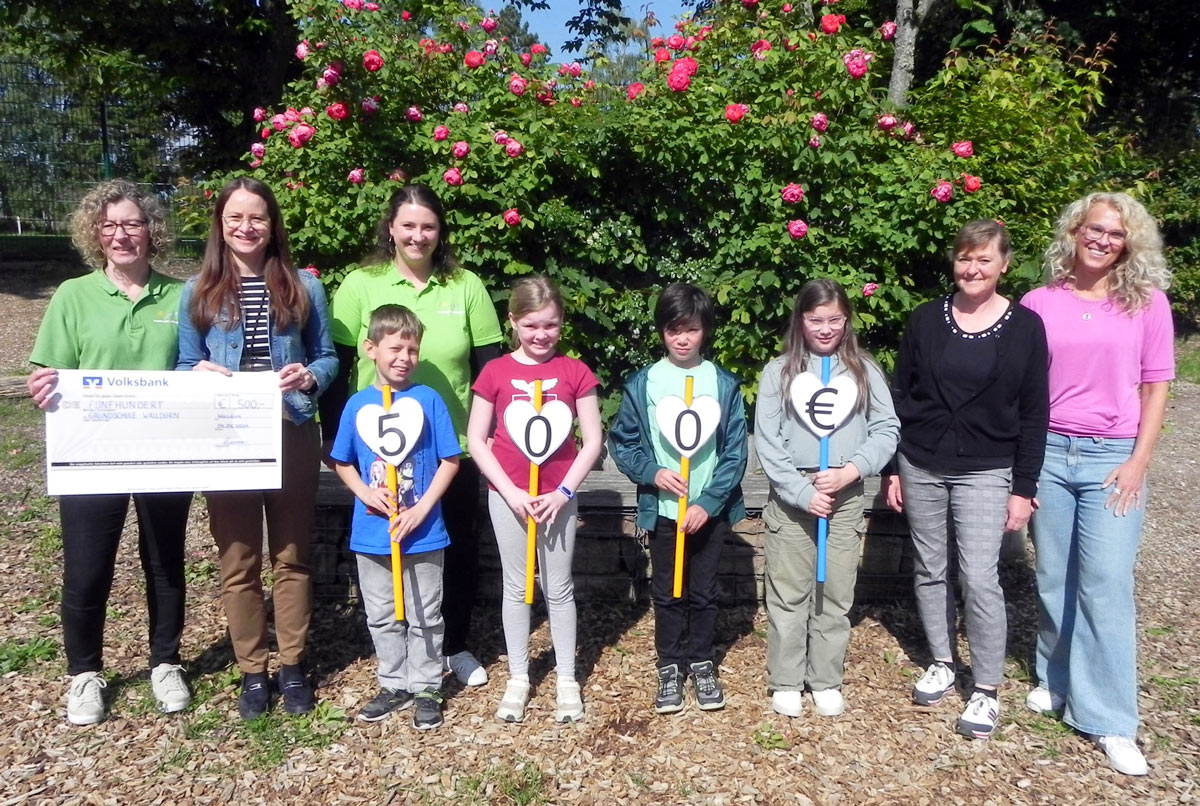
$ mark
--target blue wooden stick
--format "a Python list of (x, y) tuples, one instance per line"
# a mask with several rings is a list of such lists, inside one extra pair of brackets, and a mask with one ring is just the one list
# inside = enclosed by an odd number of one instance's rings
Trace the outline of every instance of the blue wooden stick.
[[(821, 614), (823, 607), (823, 586), (826, 576), (826, 559), (828, 520), (823, 517), (817, 520), (817, 551), (816, 580), (817, 586), (815, 606), (815, 613)], [(827, 435), (820, 438), (819, 449), (819, 470), (824, 471), (828, 469), (829, 461), (829, 440)], [(830, 356), (821, 356), (821, 380), (823, 385), (828, 386), (830, 379)]]

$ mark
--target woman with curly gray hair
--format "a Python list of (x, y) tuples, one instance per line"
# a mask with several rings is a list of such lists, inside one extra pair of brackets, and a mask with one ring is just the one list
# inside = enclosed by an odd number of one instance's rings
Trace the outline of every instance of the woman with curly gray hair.
[[(99, 183), (82, 200), (71, 221), (73, 243), (95, 271), (63, 282), (54, 293), (40, 327), (30, 362), (38, 366), (27, 381), (28, 391), (39, 408), (53, 409), (58, 369), (173, 370), (176, 364), (178, 312), (182, 283), (155, 271), (150, 262), (163, 254), (170, 240), (160, 201), (126, 180)], [(102, 663), (103, 630), (119, 541), (125, 524), (130, 494), (64, 495), (59, 500), (64, 560), (61, 611), (68, 674), (72, 676), (67, 699), (67, 721), (81, 726), (98, 722), (104, 718)], [(178, 654), (184, 619), (184, 538), (191, 493), (133, 493), (139, 528), (139, 549), (145, 577), (149, 617), (151, 684), (157, 702), (164, 712), (182, 711), (191, 701)]]
[(1065, 722), (1093, 739), (1106, 754), (1111, 767), (1127, 775), (1145, 775), (1149, 767), (1134, 740), (1138, 726), (1134, 570), (1146, 500), (1146, 470), (1164, 421), (1169, 383), (1174, 378), (1173, 323), (1165, 293), (1170, 281), (1156, 224), (1142, 205), (1124, 193), (1094, 193), (1068, 206), (1058, 221), (1055, 239), (1046, 252), (1047, 285), (1029, 292), (1021, 302), (1043, 317), (1049, 349), (1050, 423), (1038, 492), (1040, 504), (1032, 519), (1040, 604), (1036, 664), (1038, 683), (1025, 700), (1034, 712), (1062, 711)]

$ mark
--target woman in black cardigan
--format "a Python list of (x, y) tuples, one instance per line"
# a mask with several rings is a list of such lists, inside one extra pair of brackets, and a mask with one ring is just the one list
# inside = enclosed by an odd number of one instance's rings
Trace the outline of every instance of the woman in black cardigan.
[(950, 540), (948, 524), (952, 520), (966, 611), (966, 630), (971, 652), (974, 685), (957, 726), (959, 733), (976, 739), (989, 737), (999, 717), (998, 685), (1002, 682), (1007, 628), (1004, 600), (998, 577), (999, 552), (1004, 531), (1023, 529), (1030, 517), (1043, 455), (1048, 416), (1047, 349), (1044, 329), (1039, 316), (996, 293), (998, 280), (1007, 270), (1012, 253), (1005, 228), (993, 221), (973, 221), (961, 229), (951, 251), (956, 292), (920, 305), (909, 318), (893, 381), (893, 393), (901, 427), (897, 475), (884, 476), (884, 492), (890, 507), (907, 513), (916, 552), (914, 575), (917, 601), (933, 660), (912, 691), (914, 703), (937, 706), (956, 681), (953, 652), (956, 618), (955, 596), (947, 575)]

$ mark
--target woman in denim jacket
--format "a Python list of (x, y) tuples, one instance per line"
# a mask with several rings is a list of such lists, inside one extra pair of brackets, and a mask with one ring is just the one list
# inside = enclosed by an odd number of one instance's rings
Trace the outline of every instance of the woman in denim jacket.
[(267, 619), (261, 580), (264, 514), (274, 579), (273, 602), (280, 659), (278, 686), (287, 713), (302, 714), (314, 707), (314, 695), (301, 666), (311, 614), (308, 556), (321, 452), (320, 434), (314, 419), (317, 396), (327, 387), (338, 366), (330, 334), (326, 295), (318, 279), (293, 267), (277, 201), (270, 188), (254, 179), (233, 179), (219, 195), (200, 273), (186, 284), (181, 301), (178, 369), (213, 371), (228, 375), (235, 371), (277, 371), (284, 405), (281, 489), (206, 493), (211, 531), (219, 549), (222, 597), (234, 652), (243, 675), (238, 709), (244, 720), (254, 718), (269, 710)]

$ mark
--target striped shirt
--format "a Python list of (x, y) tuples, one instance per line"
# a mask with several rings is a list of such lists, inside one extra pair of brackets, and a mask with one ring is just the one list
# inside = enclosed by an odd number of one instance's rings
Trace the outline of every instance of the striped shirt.
[(263, 277), (242, 277), (239, 296), (244, 334), (244, 343), (239, 370), (244, 371), (269, 371), (273, 369), (271, 361), (269, 319), (270, 295)]

